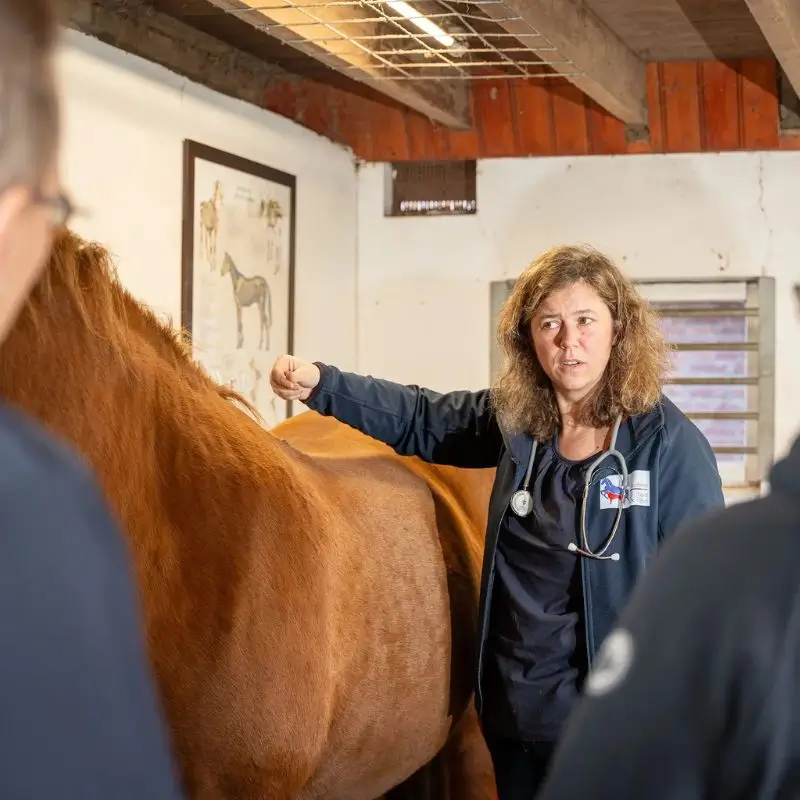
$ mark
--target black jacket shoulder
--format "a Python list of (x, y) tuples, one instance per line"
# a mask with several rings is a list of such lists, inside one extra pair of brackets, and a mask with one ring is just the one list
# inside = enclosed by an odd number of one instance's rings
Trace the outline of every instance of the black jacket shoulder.
[(800, 515), (796, 501), (781, 493), (733, 506), (686, 527), (666, 543), (603, 646), (579, 704), (569, 722), (545, 788), (537, 800), (565, 800), (583, 796), (601, 800), (624, 797), (646, 797), (650, 800), (738, 800), (800, 796), (800, 585), (797, 566), (800, 561)]

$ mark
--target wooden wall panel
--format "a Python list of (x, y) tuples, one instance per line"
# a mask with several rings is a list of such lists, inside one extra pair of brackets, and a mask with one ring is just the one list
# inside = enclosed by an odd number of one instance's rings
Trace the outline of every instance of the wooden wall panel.
[(742, 62), (740, 73), (741, 79), (742, 147), (748, 150), (768, 150), (778, 147), (780, 138), (779, 123), (779, 104), (777, 90), (777, 66), (774, 60), (749, 60)]
[(714, 151), (739, 150), (742, 145), (742, 113), (741, 104), (742, 86), (734, 65), (721, 61), (700, 63), (700, 128), (703, 151)]
[[(370, 140), (362, 159), (372, 161), (394, 161), (421, 160), (413, 151), (411, 145), (415, 132), (417, 143), (420, 139), (420, 131), (416, 130), (421, 125), (413, 126), (412, 120), (425, 125), (429, 121), (417, 114), (411, 117), (401, 108), (388, 107), (381, 115), (364, 115), (356, 105), (352, 110), (353, 115), (360, 115), (367, 124)], [(426, 131), (422, 136), (424, 142), (420, 143), (422, 149), (427, 148), (430, 137)], [(436, 156), (427, 156), (424, 158), (436, 158)], [(354, 98), (361, 102), (361, 98)]]
[(514, 87), (518, 136), (519, 156), (549, 155), (555, 147), (555, 136), (553, 126), (553, 115), (552, 94), (542, 80), (516, 83)]
[(296, 80), (271, 87), (265, 98), (265, 107), (351, 148), (364, 161), (384, 161), (575, 155), (615, 155), (645, 153), (706, 152), (800, 148), (800, 139), (779, 135), (776, 64), (773, 59), (744, 59), (727, 61), (669, 62), (647, 65), (648, 132), (637, 136), (563, 79), (501, 80), (479, 80), (472, 83), (473, 130), (457, 132), (444, 129), (396, 104), (385, 104), (307, 81)]
[[(447, 147), (450, 157), (456, 159), (470, 159), (475, 158), (474, 154), (480, 151), (479, 143), (478, 130), (474, 127), (472, 130), (455, 132), (451, 131), (444, 131), (444, 139), (447, 143)], [(443, 153), (440, 157), (445, 158), (448, 156)]]
[(660, 71), (660, 81), (662, 101), (662, 119), (664, 146), (665, 152), (699, 152), (702, 148), (702, 139), (699, 95), (700, 97), (699, 64), (692, 62), (662, 63)]
[(428, 119), (418, 115), (409, 115), (407, 119), (407, 126), (409, 159), (417, 161), (446, 159), (450, 157), (446, 134), (443, 129), (432, 124)]
[(625, 126), (621, 121), (607, 114), (593, 101), (587, 98), (586, 106), (587, 152), (600, 155), (613, 155), (626, 153), (628, 149)]
[(588, 138), (587, 113), (586, 97), (571, 83), (560, 81), (549, 86), (552, 99), (553, 128), (555, 141), (555, 148), (557, 152), (566, 155), (584, 155), (589, 154), (590, 150)]
[(476, 125), (480, 150), (487, 158), (512, 156), (518, 152), (518, 148), (516, 136), (517, 126), (510, 122), (515, 118), (514, 87), (509, 81), (477, 80), (472, 89), (474, 119), (481, 122)]

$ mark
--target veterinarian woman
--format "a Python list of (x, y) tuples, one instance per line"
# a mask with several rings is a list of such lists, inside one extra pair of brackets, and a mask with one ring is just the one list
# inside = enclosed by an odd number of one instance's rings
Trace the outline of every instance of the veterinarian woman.
[(661, 392), (668, 354), (656, 317), (634, 287), (606, 257), (587, 247), (560, 247), (545, 252), (520, 276), (501, 316), (498, 337), (505, 356), (504, 370), (492, 390), (441, 393), (342, 372), (333, 367), (284, 356), (277, 358), (270, 375), (271, 388), (280, 398), (298, 400), (392, 446), (398, 453), (458, 467), (497, 468), (489, 515), (482, 581), (475, 701), (494, 766), (500, 800), (531, 800), (543, 780), (553, 750), (593, 658), (660, 543), (688, 519), (724, 506), (721, 483), (713, 452), (703, 435)]

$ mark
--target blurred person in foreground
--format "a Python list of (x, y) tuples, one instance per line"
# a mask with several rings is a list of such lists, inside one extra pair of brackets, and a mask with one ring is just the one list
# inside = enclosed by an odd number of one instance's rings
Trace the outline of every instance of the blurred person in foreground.
[[(179, 798), (178, 782), (145, 650), (145, 639), (126, 546), (90, 472), (68, 447), (0, 400), (0, 624), (0, 797), (4, 800), (157, 800)], [(48, 259), (55, 227), (66, 224), (72, 208), (58, 181), (59, 109), (53, 62), (58, 30), (55, 5), (49, 0), (0, 0), (0, 347)]]
[(786, 457), (771, 469), (769, 496), (733, 506), (682, 529), (664, 548), (606, 640), (557, 749), (548, 779), (536, 800), (788, 800), (800, 797), (800, 506), (800, 438)]

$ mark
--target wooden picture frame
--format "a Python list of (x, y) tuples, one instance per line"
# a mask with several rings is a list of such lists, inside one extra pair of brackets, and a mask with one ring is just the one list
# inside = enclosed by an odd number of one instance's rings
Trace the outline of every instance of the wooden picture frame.
[(192, 140), (183, 141), (183, 208), (181, 301), (181, 325), (191, 341), (193, 357), (205, 367), (214, 379), (237, 390), (256, 407), (268, 428), (292, 415), (292, 403), (279, 401), (268, 386), (268, 374), (277, 355), (293, 352), (295, 281), (296, 177), (273, 168)]

